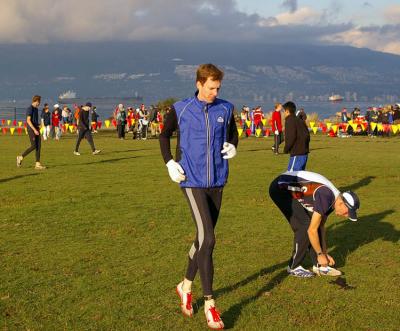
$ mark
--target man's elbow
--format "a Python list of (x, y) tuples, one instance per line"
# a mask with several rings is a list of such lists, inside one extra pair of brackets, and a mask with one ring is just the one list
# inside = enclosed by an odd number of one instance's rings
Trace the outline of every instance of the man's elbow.
[(309, 227), (307, 231), (309, 237), (311, 237), (317, 234), (317, 230), (311, 227)]

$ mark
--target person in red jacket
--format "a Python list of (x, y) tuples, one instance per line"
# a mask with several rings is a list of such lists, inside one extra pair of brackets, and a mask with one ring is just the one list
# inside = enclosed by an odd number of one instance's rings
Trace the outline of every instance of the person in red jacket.
[(60, 124), (61, 119), (61, 115), (59, 111), (59, 107), (58, 104), (56, 104), (52, 113), (52, 123), (54, 138), (57, 140), (59, 140), (61, 135)]
[(279, 145), (281, 144), (283, 139), (282, 128), (281, 111), (283, 110), (282, 105), (281, 103), (276, 103), (274, 112), (272, 114), (272, 130), (274, 133), (274, 145), (272, 148), (272, 150), (276, 155), (279, 154)]
[(261, 129), (262, 131), (263, 127), (262, 121), (264, 118), (264, 114), (262, 111), (261, 106), (257, 106), (255, 109), (253, 114), (254, 122), (255, 129)]

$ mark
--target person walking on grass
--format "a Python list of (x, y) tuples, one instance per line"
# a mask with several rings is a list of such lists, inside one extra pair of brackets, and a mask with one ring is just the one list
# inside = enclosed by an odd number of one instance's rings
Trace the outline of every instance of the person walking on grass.
[(21, 167), (23, 159), (30, 153), (35, 150), (36, 161), (35, 165), (35, 169), (42, 170), (47, 168), (41, 164), (40, 161), (41, 145), (40, 126), (38, 110), (41, 100), (41, 96), (36, 95), (33, 96), (31, 105), (27, 108), (26, 115), (27, 130), (29, 138), (31, 145), (26, 151), (22, 153), (22, 155), (17, 156), (17, 167)]
[(79, 150), (80, 143), (83, 138), (86, 138), (91, 148), (93, 156), (94, 155), (98, 154), (102, 151), (96, 149), (94, 144), (93, 139), (91, 132), (91, 127), (89, 119), (90, 111), (92, 104), (88, 101), (85, 106), (83, 106), (81, 110), (79, 112), (79, 116), (77, 120), (78, 132), (78, 136), (75, 149), (73, 153), (75, 154), (73, 155), (80, 155)]
[(272, 129), (274, 133), (274, 147), (273, 145), (272, 150), (276, 156), (279, 154), (279, 146), (282, 142), (283, 138), (282, 127), (282, 122), (281, 115), (282, 107), (281, 103), (276, 103), (274, 112), (272, 114)]
[[(191, 318), (193, 314), (191, 285), (198, 270), (204, 295), (204, 310), (208, 326), (212, 329), (224, 329), (224, 324), (219, 313), (216, 309), (212, 286), (214, 271), (212, 255), (215, 243), (214, 229), (216, 225), (221, 205), (223, 189), (228, 177), (228, 160), (236, 155), (236, 148), (238, 144), (238, 134), (233, 113), (234, 106), (230, 103), (217, 97), (223, 77), (223, 72), (212, 64), (202, 64), (197, 68), (196, 83), (197, 91), (193, 97), (175, 103), (171, 110), (166, 117), (164, 128), (159, 137), (161, 152), (171, 178), (175, 182), (179, 183), (190, 207), (197, 231), (195, 239), (190, 249), (187, 270), (183, 281), (177, 285), (176, 290), (180, 298), (180, 306), (183, 313)], [(174, 131), (178, 132), (176, 155), (174, 160), (170, 150), (170, 139)]]
[(54, 105), (54, 110), (52, 114), (52, 118), (53, 136), (56, 140), (59, 140), (61, 136), (61, 127), (60, 129), (61, 121), (61, 116), (59, 112), (59, 108), (58, 105)]
[[(334, 210), (337, 216), (347, 217), (352, 221), (357, 221), (357, 211), (361, 205), (358, 197), (354, 192), (350, 191), (342, 193), (327, 179), (321, 175), (313, 172), (305, 171), (286, 171), (271, 182), (269, 189), (269, 194), (274, 203), (280, 210), (288, 221), (291, 228), (294, 234), (294, 244), (292, 256), (286, 271), (291, 275), (297, 277), (308, 278), (312, 277), (316, 274), (330, 276), (340, 276), (341, 272), (333, 267), (336, 261), (327, 253), (327, 244), (325, 226), (328, 217)], [(312, 272), (302, 266), (305, 255), (309, 253), (313, 264)]]
[(45, 102), (44, 107), (41, 113), (41, 121), (43, 133), (43, 138), (45, 141), (50, 138), (51, 128), (51, 113), (49, 109), (49, 107), (47, 103), (46, 104)]
[(294, 171), (305, 170), (308, 158), (309, 151), (310, 135), (306, 124), (303, 120), (296, 116), (296, 105), (292, 102), (289, 101), (283, 105), (285, 118), (285, 140), (284, 153), (290, 153), (290, 157), (288, 166), (287, 171)]

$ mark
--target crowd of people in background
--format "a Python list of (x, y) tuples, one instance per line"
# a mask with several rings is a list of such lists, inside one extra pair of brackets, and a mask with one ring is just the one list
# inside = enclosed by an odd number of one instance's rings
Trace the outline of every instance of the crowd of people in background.
[(142, 103), (139, 108), (128, 107), (126, 110), (124, 104), (120, 104), (114, 109), (113, 118), (116, 122), (118, 138), (121, 139), (125, 139), (125, 133), (131, 132), (133, 135), (133, 139), (141, 140), (145, 140), (149, 137), (148, 134), (149, 128), (151, 137), (158, 137), (161, 132), (163, 124), (163, 116), (160, 109), (152, 105), (148, 108)]
[[(157, 138), (161, 132), (164, 124), (164, 115), (171, 109), (168, 107), (161, 109), (154, 105), (146, 106), (142, 104), (135, 107), (118, 104), (109, 119), (116, 128), (118, 139), (125, 139), (127, 133), (132, 134), (132, 138), (138, 140), (145, 140), (149, 138)], [(361, 134), (367, 134), (371, 137), (388, 136), (390, 132), (389, 125), (400, 122), (400, 104), (379, 107), (370, 107), (364, 111), (357, 107), (350, 111), (346, 107), (336, 114), (335, 122), (344, 125), (348, 123), (365, 123), (367, 127), (365, 131), (354, 131), (351, 126), (347, 130), (346, 134), (350, 135)], [(237, 127), (243, 130), (243, 138), (256, 135), (261, 137), (272, 135), (274, 139), (273, 152), (278, 153), (279, 146), (283, 140), (283, 133), (284, 129), (279, 115), (283, 115), (281, 103), (276, 103), (273, 111), (264, 112), (261, 106), (250, 107), (245, 105), (236, 114)], [(53, 104), (52, 108), (46, 103), (41, 110), (40, 121), (42, 135), (44, 140), (52, 139), (59, 140), (64, 132), (63, 126), (66, 124), (76, 126), (83, 106), (73, 105), (72, 110), (66, 105)], [(100, 117), (94, 105), (90, 111), (91, 133), (97, 133), (99, 120)], [(308, 116), (302, 107), (296, 111), (296, 116), (306, 122)], [(379, 125), (383, 126), (385, 130), (379, 130)], [(262, 134), (258, 135), (255, 133), (261, 130)]]
[[(142, 140), (148, 139), (149, 135), (154, 138), (158, 137), (161, 132), (163, 125), (163, 115), (161, 111), (158, 107), (151, 105), (149, 108), (142, 104), (136, 108), (132, 107), (126, 107), (122, 104), (118, 104), (114, 110), (109, 120), (112, 121), (117, 130), (117, 137), (120, 139), (126, 139), (126, 133), (132, 133), (133, 139)], [(40, 123), (43, 139), (47, 140), (51, 138), (58, 140), (60, 139), (63, 131), (62, 129), (65, 124), (78, 127), (79, 115), (84, 106), (73, 105), (73, 111), (66, 105), (61, 106), (58, 104), (54, 104), (51, 111), (49, 105), (45, 102), (40, 114)], [(99, 115), (95, 106), (93, 106), (90, 111), (91, 132), (96, 134), (99, 124)], [(164, 113), (170, 111), (167, 108)]]
[[(350, 121), (361, 122), (365, 122), (368, 124), (367, 133), (370, 137), (384, 136), (388, 136), (391, 130), (386, 130), (378, 131), (378, 123), (386, 127), (400, 120), (400, 107), (399, 103), (394, 105), (387, 105), (383, 107), (368, 107), (364, 115), (360, 108), (356, 107), (350, 112), (344, 107), (341, 112), (336, 114), (338, 118), (341, 123), (347, 123)], [(350, 134), (356, 134), (356, 132), (352, 132), (350, 127)]]
[[(66, 124), (78, 127), (79, 115), (82, 110), (84, 106), (73, 105), (74, 112), (66, 105), (62, 106), (61, 108), (59, 104), (54, 104), (51, 112), (50, 107), (46, 102), (41, 110), (40, 117), (40, 126), (42, 127), (42, 131), (43, 139), (47, 140), (51, 138), (57, 140), (61, 138), (63, 130), (62, 127)], [(90, 112), (91, 123), (97, 123), (91, 128), (93, 133), (97, 133), (97, 124), (99, 119), (99, 115), (97, 114), (96, 107), (93, 107)]]
[[(316, 113), (310, 120), (302, 107), (296, 111), (296, 116), (306, 122), (308, 127), (311, 129), (310, 122), (315, 121), (320, 123), (329, 122), (333, 124), (337, 124), (342, 128), (347, 128), (341, 132), (335, 133), (327, 131), (333, 136), (367, 135), (371, 137), (383, 136), (383, 137), (391, 135), (390, 125), (395, 124), (400, 124), (400, 104), (386, 105), (382, 107), (369, 107), (363, 112), (358, 106), (349, 112), (346, 107), (339, 112), (335, 114), (335, 118), (322, 121), (315, 117)], [(273, 150), (278, 148), (281, 142), (282, 132), (281, 122), (278, 115), (282, 115), (281, 107), (281, 103), (276, 103), (274, 110), (267, 113), (262, 112), (260, 105), (251, 109), (247, 106), (243, 106), (237, 118), (238, 126), (243, 132), (243, 137), (255, 136), (262, 137), (273, 135), (275, 140)], [(356, 131), (351, 124), (363, 124), (366, 130), (362, 130), (360, 125)], [(261, 130), (262, 134), (257, 134), (257, 130)]]

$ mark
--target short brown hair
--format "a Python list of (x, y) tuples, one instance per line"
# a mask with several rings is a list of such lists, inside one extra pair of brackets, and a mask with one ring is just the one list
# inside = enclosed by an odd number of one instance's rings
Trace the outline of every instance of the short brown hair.
[(210, 78), (215, 81), (222, 81), (224, 74), (224, 72), (222, 71), (214, 65), (209, 63), (210, 64), (202, 64), (198, 67), (196, 75), (196, 82), (201, 82), (199, 83), (204, 84), (206, 82), (208, 78)]
[(41, 96), (37, 95), (34, 95), (32, 98), (32, 104), (34, 102), (38, 102), (36, 101), (40, 102), (41, 100)]

